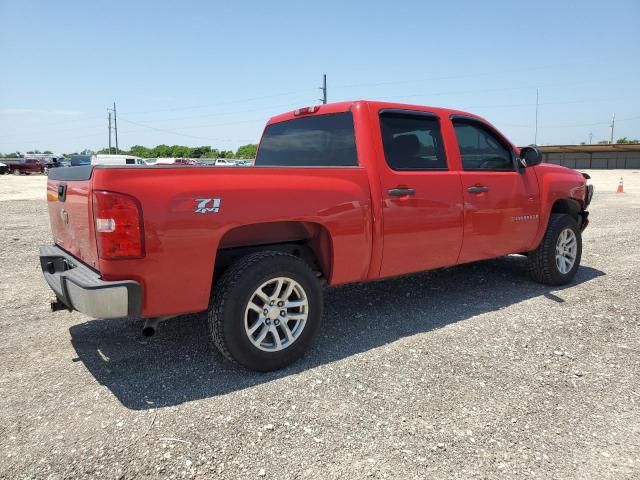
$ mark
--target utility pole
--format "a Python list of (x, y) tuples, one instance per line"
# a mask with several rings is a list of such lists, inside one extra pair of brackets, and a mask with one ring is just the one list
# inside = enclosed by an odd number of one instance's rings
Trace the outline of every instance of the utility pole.
[(327, 75), (325, 74), (323, 74), (323, 86), (319, 88), (323, 93), (323, 98), (319, 100), (324, 104), (327, 104), (327, 84), (326, 79)]
[(111, 154), (111, 112), (112, 111), (108, 110), (108, 144), (109, 154)]
[(610, 125), (609, 144), (613, 144), (614, 133), (615, 121), (615, 114), (614, 112), (612, 119), (612, 121)]
[(589, 132), (589, 144), (592, 144), (593, 133), (591, 132)]
[(116, 104), (114, 100), (113, 106), (114, 120), (114, 124), (115, 142), (116, 154), (119, 154), (118, 140), (117, 121), (117, 120)]
[(539, 100), (539, 91), (537, 87), (536, 92), (536, 99), (535, 120), (535, 128), (534, 141), (534, 145), (537, 145), (538, 125), (538, 120)]

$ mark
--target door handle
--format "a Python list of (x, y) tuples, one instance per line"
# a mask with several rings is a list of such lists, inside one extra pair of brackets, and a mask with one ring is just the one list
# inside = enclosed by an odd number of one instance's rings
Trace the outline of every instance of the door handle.
[(476, 186), (469, 187), (467, 190), (469, 193), (476, 194), (487, 192), (489, 190), (488, 187), (480, 185), (474, 185)]
[(415, 189), (411, 188), (393, 188), (388, 190), (388, 194), (391, 196), (401, 196), (414, 195), (415, 193)]

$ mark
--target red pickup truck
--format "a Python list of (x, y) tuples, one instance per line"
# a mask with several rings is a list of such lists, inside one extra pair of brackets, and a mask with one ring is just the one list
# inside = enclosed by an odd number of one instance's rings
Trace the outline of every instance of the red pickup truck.
[(240, 169), (200, 166), (93, 166), (53, 169), (46, 188), (54, 245), (40, 247), (42, 273), (56, 296), (52, 309), (74, 309), (96, 318), (140, 317), (146, 320), (144, 333), (152, 334), (159, 320), (182, 314), (208, 310), (209, 339), (226, 357), (254, 370), (272, 370), (288, 365), (306, 352), (321, 322), (323, 286), (368, 281), (512, 254), (526, 254), (532, 279), (550, 285), (566, 284), (573, 279), (581, 259), (581, 232), (588, 224), (588, 206), (594, 190), (583, 174), (563, 167), (541, 163), (541, 156), (535, 148), (516, 148), (486, 120), (468, 113), (446, 109), (381, 102), (357, 101), (302, 108), (268, 120), (253, 167)]

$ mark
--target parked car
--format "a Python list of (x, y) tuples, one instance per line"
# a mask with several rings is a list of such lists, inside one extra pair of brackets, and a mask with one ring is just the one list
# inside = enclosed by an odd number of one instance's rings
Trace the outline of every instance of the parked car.
[(97, 154), (91, 156), (91, 164), (94, 165), (146, 165), (143, 159), (139, 157), (128, 155)]
[(234, 161), (222, 158), (218, 158), (217, 160), (216, 158), (214, 165), (217, 166), (225, 166), (229, 167), (232, 166), (236, 166), (236, 164)]
[(45, 173), (46, 165), (42, 163), (39, 159), (27, 158), (24, 158), (16, 160), (7, 160), (6, 163), (8, 167), (10, 173), (13, 173), (15, 175), (27, 174), (40, 173)]
[(155, 165), (197, 165), (197, 163), (195, 160), (186, 158), (158, 158), (155, 163)]
[(70, 166), (78, 166), (91, 165), (91, 155), (73, 155), (72, 157), (71, 155), (69, 162), (70, 162)]
[(4, 174), (8, 173), (9, 169), (7, 165), (5, 163), (1, 163), (0, 161), (0, 175), (4, 175)]
[(211, 343), (230, 359), (246, 367), (263, 371), (283, 368), (307, 352), (322, 319), (323, 286), (368, 281), (524, 252), (532, 279), (548, 285), (565, 285), (574, 278), (582, 256), (581, 232), (586, 228), (593, 189), (578, 171), (543, 163), (536, 148), (517, 148), (491, 124), (476, 115), (455, 110), (382, 102), (356, 101), (303, 108), (269, 119), (258, 150), (254, 167), (219, 170), (203, 167), (177, 169), (92, 166), (52, 170), (48, 182), (48, 207), (55, 244), (39, 249), (43, 275), (56, 296), (52, 309), (74, 309), (96, 318), (144, 317), (144, 334), (152, 334), (161, 319), (208, 309), (208, 332)]

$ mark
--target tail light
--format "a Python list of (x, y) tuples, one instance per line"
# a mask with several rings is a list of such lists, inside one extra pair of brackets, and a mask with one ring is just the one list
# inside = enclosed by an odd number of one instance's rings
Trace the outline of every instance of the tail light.
[(129, 195), (105, 191), (93, 191), (93, 208), (98, 255), (102, 259), (108, 260), (117, 259), (132, 259), (144, 257), (144, 235), (141, 209), (138, 200)]

